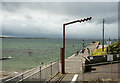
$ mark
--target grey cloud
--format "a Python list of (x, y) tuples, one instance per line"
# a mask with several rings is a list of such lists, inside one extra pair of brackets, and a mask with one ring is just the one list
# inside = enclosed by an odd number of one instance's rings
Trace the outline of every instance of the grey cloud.
[[(91, 21), (89, 21), (89, 23), (94, 24), (102, 24), (102, 18), (105, 18), (105, 23), (108, 24), (113, 24), (117, 22), (116, 19), (118, 18), (114, 15), (117, 15), (117, 3), (101, 3), (95, 2), (91, 3), (85, 2), (87, 3), (80, 2), (76, 3), (78, 2), (61, 3), (63, 2), (54, 3), (50, 2), (52, 3), (46, 2), (48, 3), (38, 2), (30, 2), (32, 3), (27, 2), (15, 3), (16, 2), (9, 3), (3, 2), (3, 9), (8, 12), (11, 13), (11, 12), (15, 14), (16, 16), (18, 15), (22, 15), (26, 20), (20, 21), (22, 20), (15, 20), (17, 21), (12, 20), (8, 21), (6, 20), (4, 25), (3, 28), (3, 34), (22, 36), (24, 35), (31, 36), (48, 37), (61, 37), (62, 33), (62, 25), (65, 21), (67, 22), (71, 20), (81, 19), (83, 17), (88, 17), (92, 16), (93, 17)], [(40, 20), (42, 19), (36, 18), (34, 18), (34, 14), (32, 17), (30, 14), (31, 12), (35, 12), (33, 11), (37, 11), (37, 14), (40, 16), (45, 13), (47, 15), (54, 15), (58, 16), (58, 18), (56, 18), (50, 19), (50, 17), (46, 19), (47, 18)], [(20, 24), (24, 24), (28, 25), (24, 28), (21, 27), (16, 25), (22, 25)], [(18, 10), (27, 10), (24, 12), (28, 12), (26, 14), (22, 14), (22, 12)], [(41, 24), (38, 26), (34, 26), (34, 22), (35, 24), (37, 22)], [(89, 30), (87, 35), (92, 33), (93, 34), (95, 33), (91, 32), (89, 32)], [(61, 15), (64, 15), (64, 18), (59, 17)], [(85, 35), (84, 37), (88, 38), (86, 37), (89, 37)], [(44, 24), (42, 23), (47, 22)], [(80, 32), (81, 34), (83, 33), (81, 32)], [(81, 35), (82, 37), (84, 36), (82, 35)], [(106, 18), (109, 17), (111, 18)], [(60, 22), (55, 22), (58, 21)], [(98, 37), (97, 35), (96, 38)], [(40, 10), (40, 14), (39, 12)], [(20, 17), (19, 19), (21, 19)]]
[(9, 12), (14, 12), (18, 10), (21, 6), (22, 5), (18, 2), (2, 2), (2, 9)]
[(111, 24), (119, 22), (118, 21), (118, 16), (114, 16), (112, 17), (106, 18), (105, 23), (107, 24)]
[(42, 10), (43, 12), (45, 11), (55, 13), (68, 15), (73, 16), (79, 16), (77, 17), (86, 16), (97, 16), (99, 13), (99, 15), (102, 14), (102, 15), (108, 13), (112, 13), (117, 11), (117, 3), (111, 2), (108, 3), (104, 2), (66, 2), (68, 3), (60, 2), (55, 2), (51, 3), (47, 2), (48, 3), (42, 2), (30, 2), (32, 3), (27, 2), (23, 2), (19, 3), (21, 2), (17, 3), (19, 2), (15, 3), (17, 2), (14, 2), (10, 3), (3, 3), (3, 9), (4, 9), (8, 11), (15, 11), (19, 9), (20, 8), (22, 9), (27, 8), (33, 10), (38, 10), (36, 11)]
[[(46, 13), (50, 14), (54, 13), (59, 15), (59, 14), (68, 16), (69, 18), (67, 19), (72, 18), (76, 18), (81, 19), (83, 17), (88, 17), (92, 16), (93, 18), (97, 19), (100, 19), (100, 17), (107, 17), (114, 16), (118, 10), (117, 5), (117, 3), (113, 2), (107, 2), (109, 3), (103, 2), (71, 2), (73, 3), (69, 2), (66, 3), (62, 2), (55, 2), (51, 3), (47, 2), (48, 3), (42, 2), (21, 2), (17, 3), (19, 2), (5, 3), (4, 1), (3, 5), (3, 9), (5, 10), (14, 12), (20, 9), (21, 9), (21, 10), (26, 8), (31, 10), (32, 11), (41, 11), (42, 9), (42, 12), (46, 12)], [(31, 16), (24, 16), (28, 19), (30, 19), (33, 17)], [(111, 23), (111, 21), (108, 21), (108, 23)], [(99, 20), (98, 21), (97, 23), (100, 23)]]
[[(5, 21), (3, 21), (2, 33), (3, 35), (16, 36), (20, 36), (24, 37), (22, 36), (26, 37), (24, 36), (31, 37), (29, 36), (34, 37), (38, 37), (36, 36), (43, 37), (55, 37), (59, 36), (60, 38), (60, 33), (62, 32), (59, 32), (59, 31), (62, 31), (57, 29), (60, 29), (56, 27), (55, 31), (54, 28), (52, 25), (53, 24), (48, 23), (48, 25), (42, 24), (44, 23), (40, 23), (40, 26), (34, 26), (34, 24), (36, 21), (33, 22), (33, 21), (24, 20), (26, 21), (20, 21), (12, 20), (14, 21), (9, 21), (8, 23)], [(19, 25), (23, 25), (24, 24), (27, 26), (21, 26)], [(58, 30), (58, 31), (58, 32), (55, 32), (56, 31)], [(14, 22), (14, 26), (13, 24)], [(48, 26), (49, 24), (49, 28)]]
[(120, 22), (120, 17), (118, 17), (118, 21)]
[[(118, 16), (114, 16), (110, 17), (104, 18), (105, 22), (105, 24), (113, 24), (118, 22)], [(95, 21), (93, 21), (97, 24), (101, 24), (103, 20), (103, 18), (99, 19), (98, 19)]]
[(32, 19), (33, 17), (29, 15), (26, 15), (25, 18), (28, 19)]

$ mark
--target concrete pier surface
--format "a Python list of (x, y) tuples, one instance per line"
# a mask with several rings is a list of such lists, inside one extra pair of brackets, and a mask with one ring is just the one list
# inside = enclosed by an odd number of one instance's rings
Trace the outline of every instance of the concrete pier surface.
[[(58, 74), (58, 76), (54, 77), (58, 80), (59, 77), (62, 77), (62, 80), (60, 81), (71, 81), (74, 75), (77, 74), (79, 75), (82, 74), (83, 70), (83, 67), (82, 67), (85, 62), (85, 58), (82, 57), (86, 57), (90, 55), (88, 52), (87, 48), (88, 48), (92, 51), (91, 52), (96, 48), (97, 42), (95, 43), (90, 43), (89, 46), (86, 47), (84, 53), (78, 53), (78, 55), (76, 54), (74, 54), (66, 59), (65, 60), (65, 73), (67, 73), (63, 76), (62, 74)], [(60, 65), (60, 73), (61, 71), (61, 63)], [(52, 81), (56, 81), (54, 80), (56, 79), (52, 80)]]
[[(70, 57), (66, 59), (65, 60), (65, 73), (81, 73), (82, 71), (82, 66), (85, 62), (85, 57), (89, 56), (90, 54), (88, 52), (87, 48), (88, 48), (92, 51), (96, 48), (97, 42), (95, 43), (90, 43), (89, 46), (86, 47), (84, 53), (78, 53), (78, 55), (76, 54), (74, 54)], [(83, 57), (84, 57), (84, 58), (83, 59)], [(61, 66), (60, 65), (60, 67), (61, 67)], [(61, 71), (61, 68), (60, 69)]]
[[(120, 63), (115, 63), (113, 64), (111, 66), (111, 64), (96, 66), (92, 67), (92, 70), (88, 72), (84, 73), (67, 73), (63, 76), (62, 74), (58, 74), (54, 80), (50, 80), (53, 81), (58, 81), (56, 82), (60, 81), (60, 83), (65, 83), (63, 82), (68, 83), (66, 82), (70, 83), (71, 82), (72, 83), (72, 80), (76, 74), (78, 75), (77, 79), (74, 81), (78, 81), (82, 83), (84, 81), (90, 81), (92, 83), (94, 82), (95, 83), (98, 81), (98, 82), (103, 81), (105, 81), (105, 83), (108, 81), (115, 81), (112, 83), (116, 83), (120, 82), (120, 78), (119, 80), (120, 76), (120, 70), (119, 66), (120, 68)], [(59, 77), (64, 76), (61, 78)]]
[[(73, 78), (74, 79), (77, 79), (74, 81), (80, 81), (78, 82), (82, 81), (80, 82), (85, 81), (120, 81), (118, 78), (120, 77), (120, 72), (119, 74), (120, 70), (119, 69), (120, 63), (109, 64), (105, 65), (97, 66), (92, 67), (92, 70), (84, 73), (83, 71), (82, 64), (84, 64), (85, 60), (83, 57), (85, 57), (89, 56), (87, 48), (88, 47), (89, 47), (89, 48), (91, 51), (92, 53), (95, 49), (97, 44), (97, 41), (96, 43), (92, 43), (88, 46), (86, 48), (85, 47), (85, 52), (83, 53), (78, 53), (78, 55), (75, 55), (75, 54), (70, 57), (66, 59), (65, 60), (65, 73), (67, 74), (59, 74), (55, 77), (58, 78), (51, 81), (59, 81), (64, 83), (65, 82), (71, 82)], [(75, 78), (74, 78), (77, 73), (78, 76)]]
[(87, 81), (117, 81), (115, 82), (120, 81), (120, 66), (119, 68), (120, 64), (120, 63), (112, 63), (114, 64), (110, 64), (97, 66), (92, 67), (92, 70), (83, 74), (79, 74), (79, 76), (77, 80), (78, 81), (84, 81), (82, 80)]

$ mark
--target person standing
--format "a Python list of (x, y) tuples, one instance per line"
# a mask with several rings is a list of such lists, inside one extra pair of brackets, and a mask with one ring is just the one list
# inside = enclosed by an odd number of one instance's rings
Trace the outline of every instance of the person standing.
[(88, 48), (87, 48), (89, 56), (90, 54), (90, 49)]

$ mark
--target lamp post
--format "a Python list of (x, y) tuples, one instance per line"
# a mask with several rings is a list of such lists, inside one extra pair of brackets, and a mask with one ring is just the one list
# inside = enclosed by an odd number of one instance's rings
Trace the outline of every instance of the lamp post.
[(104, 51), (104, 22), (105, 20), (103, 18), (103, 35), (102, 46), (102, 51)]
[(63, 48), (61, 48), (61, 68), (62, 74), (65, 74), (65, 26), (71, 24), (79, 22), (81, 23), (82, 22), (87, 21), (92, 19), (92, 17), (87, 18), (83, 19), (70, 22), (63, 24)]

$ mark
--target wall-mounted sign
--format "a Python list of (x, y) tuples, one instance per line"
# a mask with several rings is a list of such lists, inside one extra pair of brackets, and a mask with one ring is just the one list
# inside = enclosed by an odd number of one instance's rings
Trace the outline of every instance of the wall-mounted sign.
[(91, 56), (90, 59), (91, 60), (94, 58)]
[(113, 61), (113, 55), (107, 55), (107, 61)]
[(119, 54), (117, 54), (117, 57), (119, 57)]

